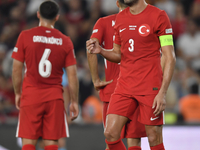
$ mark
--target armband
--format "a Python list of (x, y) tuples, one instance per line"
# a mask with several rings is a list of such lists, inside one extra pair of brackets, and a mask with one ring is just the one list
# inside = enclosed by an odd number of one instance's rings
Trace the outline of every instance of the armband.
[(164, 36), (159, 36), (160, 43), (161, 47), (170, 45), (174, 45), (173, 42), (173, 36), (171, 35), (162, 35)]

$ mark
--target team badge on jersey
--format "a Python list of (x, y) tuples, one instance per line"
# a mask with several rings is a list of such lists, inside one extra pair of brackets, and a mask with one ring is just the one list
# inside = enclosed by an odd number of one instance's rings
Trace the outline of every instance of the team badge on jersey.
[(144, 24), (140, 26), (138, 30), (138, 31), (141, 36), (145, 36), (144, 37), (149, 35), (150, 33), (150, 26), (148, 24)]

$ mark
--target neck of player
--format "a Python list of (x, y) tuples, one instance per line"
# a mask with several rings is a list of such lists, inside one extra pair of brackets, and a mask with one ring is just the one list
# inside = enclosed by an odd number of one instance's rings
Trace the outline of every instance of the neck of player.
[(139, 0), (139, 1), (131, 6), (130, 5), (130, 10), (131, 14), (136, 15), (142, 12), (143, 10), (144, 12), (144, 10), (147, 6), (148, 4), (143, 0)]
[(52, 21), (48, 21), (40, 19), (39, 26), (47, 27), (48, 28), (52, 28), (50, 29), (54, 28), (54, 26), (55, 22)]

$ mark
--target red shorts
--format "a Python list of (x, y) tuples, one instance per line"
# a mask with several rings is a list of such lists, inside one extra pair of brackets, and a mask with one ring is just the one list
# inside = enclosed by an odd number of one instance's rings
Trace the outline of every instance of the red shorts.
[(108, 114), (115, 114), (127, 117), (131, 120), (132, 120), (134, 112), (138, 109), (138, 118), (137, 120), (141, 123), (147, 125), (162, 125), (164, 124), (163, 113), (162, 113), (158, 116), (156, 116), (152, 113), (156, 110), (154, 109), (156, 108), (152, 109), (152, 105), (155, 97), (156, 95), (135, 96), (124, 94), (118, 93), (116, 92), (111, 96), (111, 100), (109, 105)]
[[(137, 108), (136, 111), (133, 116), (132, 119), (133, 120), (128, 121), (124, 127), (123, 128), (121, 132), (121, 138), (137, 138), (146, 137), (146, 135), (145, 126), (137, 121), (138, 113), (139, 112)], [(104, 127), (106, 122), (106, 118), (109, 102), (103, 102), (103, 121)]]
[(37, 104), (26, 106), (20, 108), (16, 137), (20, 137), (30, 139), (37, 139), (42, 136), (43, 139), (52, 140), (57, 140), (63, 137), (69, 137), (69, 133), (66, 115), (64, 107), (64, 103), (63, 100), (52, 100), (54, 101), (49, 101)]

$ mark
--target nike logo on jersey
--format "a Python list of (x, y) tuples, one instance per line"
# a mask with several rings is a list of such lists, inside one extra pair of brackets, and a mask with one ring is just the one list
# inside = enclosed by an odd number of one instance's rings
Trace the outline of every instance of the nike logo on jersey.
[(152, 118), (151, 116), (150, 120), (153, 121), (159, 118), (160, 117)]
[(126, 28), (122, 29), (118, 31), (121, 32), (125, 30)]

